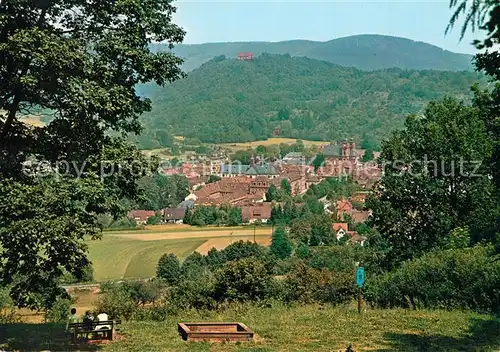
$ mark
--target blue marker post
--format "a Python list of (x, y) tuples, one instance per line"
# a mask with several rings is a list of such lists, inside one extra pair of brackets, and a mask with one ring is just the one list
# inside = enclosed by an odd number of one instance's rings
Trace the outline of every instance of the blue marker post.
[(365, 274), (364, 267), (360, 266), (356, 268), (356, 281), (358, 288), (358, 312), (360, 315), (361, 311), (362, 291), (362, 288), (364, 284), (365, 280)]

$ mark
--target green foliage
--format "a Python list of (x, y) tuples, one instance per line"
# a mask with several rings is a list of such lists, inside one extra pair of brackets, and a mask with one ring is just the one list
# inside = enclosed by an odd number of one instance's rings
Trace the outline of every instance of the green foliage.
[(296, 254), (297, 258), (302, 259), (306, 259), (310, 257), (311, 251), (310, 247), (305, 243), (304, 242), (300, 242), (296, 250)]
[(270, 252), (278, 258), (280, 259), (284, 259), (288, 257), (292, 254), (293, 250), (293, 246), (291, 241), (286, 231), (283, 227), (279, 226), (272, 235), (272, 239), (271, 243)]
[(153, 216), (150, 216), (147, 220), (147, 224), (150, 225), (156, 225), (160, 224), (162, 220), (162, 216), (158, 213)]
[(325, 158), (324, 154), (320, 153), (318, 153), (315, 158), (313, 162), (313, 164), (315, 172), (321, 167), (324, 166), (325, 162)]
[(269, 286), (272, 279), (267, 269), (265, 264), (260, 261), (256, 258), (245, 258), (240, 260), (226, 263), (223, 267), (216, 272), (215, 296), (218, 301), (243, 301), (261, 299), (265, 297)]
[(92, 263), (88, 262), (84, 268), (83, 267), (83, 272), (82, 276), (78, 279), (73, 275), (69, 273), (65, 273), (61, 278), (61, 283), (65, 284), (84, 283), (94, 282), (93, 272), (93, 268)]
[(67, 323), (70, 315), (71, 306), (72, 302), (67, 299), (58, 299), (54, 304), (50, 310), (45, 313), (45, 319), (47, 322), (60, 323)]
[(221, 180), (221, 177), (218, 176), (214, 174), (211, 174), (208, 179), (207, 183), (211, 183), (216, 182)]
[(265, 194), (265, 197), (267, 202), (271, 202), (275, 200), (278, 200), (278, 190), (274, 184), (271, 184)]
[(500, 302), (500, 261), (498, 255), (493, 255), (493, 248), (485, 246), (478, 246), (471, 248), (437, 251), (428, 253), (417, 259), (404, 263), (396, 270), (368, 280), (365, 296), (371, 303), (386, 307), (399, 306), (403, 307), (459, 309), (471, 309), (481, 311), (499, 312)]
[[(396, 128), (403, 127), (405, 115), (419, 112), (427, 102), (449, 95), (462, 97), (470, 95), (469, 87), (482, 76), (471, 72), (410, 71), (391, 68), (380, 71), (365, 72), (307, 58), (265, 54), (248, 63), (235, 60), (211, 61), (194, 71), (185, 79), (163, 89), (158, 89), (151, 93), (154, 109), (144, 119), (146, 131), (153, 130), (167, 118), (174, 134), (198, 138), (203, 142), (217, 143), (224, 142), (242, 142), (267, 139), (276, 127), (281, 128), (282, 136), (327, 141), (354, 138), (359, 141), (367, 134), (374, 137), (376, 144)], [(232, 158), (248, 164), (252, 151), (239, 151)], [(244, 93), (238, 93), (242, 88), (246, 87)], [(262, 99), (262, 92), (266, 92), (266, 97)], [(281, 154), (289, 151), (282, 148)], [(242, 94), (245, 100), (239, 99)]]
[(288, 180), (289, 179), (283, 178), (280, 185), (281, 188), (286, 194), (291, 195), (291, 186)]
[(374, 158), (374, 154), (372, 149), (366, 149), (364, 154), (362, 158), (361, 159), (362, 162), (368, 162), (373, 160)]
[[(115, 217), (124, 213), (119, 201), (125, 198), (135, 199), (138, 194), (135, 180), (151, 170), (143, 156), (117, 136), (140, 131), (139, 115), (151, 108), (151, 100), (137, 95), (136, 86), (141, 83), (154, 82), (161, 85), (183, 77), (180, 67), (182, 60), (170, 52), (154, 53), (148, 47), (152, 41), (166, 41), (173, 44), (182, 41), (185, 32), (171, 21), (174, 9), (170, 1), (131, 2), (127, 1), (95, 2), (60, 0), (56, 1), (26, 1), (2, 2), (0, 21), (0, 27), (8, 30), (0, 32), (0, 206), (0, 242), (2, 249), (0, 263), (0, 285), (12, 285), (10, 294), (19, 307), (50, 308), (57, 298), (65, 294), (59, 284), (60, 278), (67, 271), (79, 279), (87, 262), (85, 238), (97, 238), (101, 229), (96, 217), (100, 214), (110, 214)], [(52, 120), (45, 126), (33, 128), (20, 120), (24, 113), (30, 113), (32, 108), (51, 114)]]
[(234, 207), (227, 204), (224, 204), (218, 207), (214, 206), (198, 206), (193, 210), (187, 211), (183, 222), (185, 223), (197, 226), (214, 225), (220, 225), (218, 226), (226, 225), (233, 226), (240, 225), (243, 221), (240, 207)]
[(20, 318), (17, 310), (14, 303), (9, 294), (9, 290), (4, 287), (0, 287), (0, 324), (10, 324), (19, 322)]
[(162, 279), (166, 281), (166, 282), (170, 284), (174, 284), (180, 280), (181, 274), (181, 269), (180, 262), (176, 255), (172, 253), (168, 253), (170, 254), (165, 254), (161, 256), (158, 262), (157, 271), (157, 277)]
[(362, 189), (360, 185), (355, 181), (351, 178), (343, 178), (327, 177), (326, 179), (322, 180), (319, 184), (313, 185), (307, 190), (306, 195), (315, 197), (317, 199), (327, 196), (328, 199), (332, 200), (336, 200), (340, 199), (344, 197), (349, 197), (356, 192)]
[(286, 296), (286, 300), (291, 301), (298, 301), (303, 303), (322, 302), (341, 303), (351, 300), (354, 296), (354, 287), (353, 274), (342, 272), (337, 273), (326, 269), (314, 269), (308, 266), (304, 263), (299, 263), (291, 273), (285, 278)]
[(119, 285), (110, 288), (105, 292), (100, 295), (98, 300), (95, 305), (96, 311), (100, 312), (104, 312), (108, 315), (109, 319), (124, 319), (129, 320), (137, 309), (136, 304), (133, 299), (128, 292)]
[(142, 192), (142, 198), (135, 206), (136, 209), (152, 210), (157, 211), (170, 207), (176, 207), (189, 193), (188, 189), (189, 187), (188, 181), (184, 175), (177, 175), (167, 176), (160, 174), (155, 174), (157, 175), (143, 177), (138, 182), (140, 191)]
[(468, 106), (448, 97), (447, 99), (429, 104), (423, 116), (409, 116), (406, 123), (406, 130), (395, 132), (390, 139), (383, 143), (380, 161), (385, 167), (385, 172), (378, 189), (379, 197), (369, 197), (366, 206), (374, 211), (370, 221), (387, 240), (391, 249), (390, 261), (389, 265), (418, 256), (436, 247), (445, 248), (449, 247), (451, 231), (457, 227), (468, 227), (471, 231), (471, 242), (489, 241), (496, 242), (495, 234), (499, 232), (500, 211), (498, 193), (492, 177), (491, 161), (493, 140), (489, 138), (480, 106)]

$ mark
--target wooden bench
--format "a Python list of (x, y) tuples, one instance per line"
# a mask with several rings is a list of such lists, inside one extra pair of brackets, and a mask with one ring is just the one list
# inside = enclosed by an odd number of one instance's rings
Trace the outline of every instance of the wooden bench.
[(111, 320), (107, 321), (104, 321), (80, 323), (68, 323), (67, 333), (72, 339), (73, 343), (77, 342), (79, 338), (84, 338), (89, 341), (89, 334), (94, 338), (101, 335), (104, 339), (112, 340), (114, 339), (115, 331), (119, 330), (118, 325), (121, 325), (121, 320)]

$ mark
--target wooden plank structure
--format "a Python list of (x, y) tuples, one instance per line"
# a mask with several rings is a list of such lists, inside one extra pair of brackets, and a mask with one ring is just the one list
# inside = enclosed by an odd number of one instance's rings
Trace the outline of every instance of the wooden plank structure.
[(80, 337), (80, 339), (84, 338), (87, 340), (89, 339), (89, 335), (93, 338), (103, 337), (104, 339), (113, 340), (115, 336), (115, 331), (118, 330), (117, 325), (121, 324), (121, 320), (111, 320), (107, 321), (90, 322), (82, 323), (68, 323), (67, 333), (71, 338), (73, 343), (76, 343)]
[(223, 342), (249, 341), (253, 339), (254, 333), (245, 324), (237, 322), (204, 322), (200, 323), (178, 323), (178, 331), (183, 340), (194, 341)]

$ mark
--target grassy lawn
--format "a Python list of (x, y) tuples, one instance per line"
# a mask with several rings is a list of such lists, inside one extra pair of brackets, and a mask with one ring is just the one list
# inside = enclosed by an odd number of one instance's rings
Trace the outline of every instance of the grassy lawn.
[[(354, 306), (337, 307), (309, 305), (290, 308), (283, 307), (263, 308), (244, 306), (233, 308), (223, 312), (188, 312), (178, 317), (170, 317), (166, 322), (126, 322), (121, 329), (122, 339), (99, 347), (104, 351), (221, 351), (250, 351), (254, 352), (289, 351), (344, 351), (349, 343), (355, 351), (498, 351), (500, 347), (500, 319), (487, 315), (456, 311), (432, 311), (428, 310), (412, 311), (399, 309), (383, 310), (367, 310), (359, 316)], [(183, 321), (241, 321), (252, 329), (256, 335), (253, 342), (235, 344), (225, 343), (193, 343), (182, 341), (177, 334), (177, 323)], [(69, 346), (65, 344), (61, 329), (49, 324), (45, 325), (16, 324), (0, 326), (0, 349), (17, 350), (39, 350), (45, 348), (53, 350), (68, 350)]]
[[(147, 278), (155, 275), (157, 262), (161, 255), (165, 253), (175, 253), (181, 260), (197, 249), (204, 254), (212, 247), (222, 249), (234, 241), (243, 240), (253, 241), (254, 226), (218, 227), (195, 227), (187, 225), (159, 225), (157, 226), (149, 226), (145, 229), (114, 231), (104, 232), (102, 240), (89, 241), (89, 258), (93, 264), (95, 281), (100, 281), (125, 278)], [(255, 230), (256, 238), (259, 244), (267, 245), (273, 229), (269, 226), (257, 226)]]
[(92, 261), (94, 270), (94, 280), (99, 281), (112, 279), (129, 278), (147, 278), (155, 275), (157, 262), (161, 255), (165, 253), (174, 253), (180, 258), (184, 258), (205, 242), (205, 240), (197, 238), (189, 239), (174, 239), (151, 241), (145, 241), (107, 235), (104, 235), (102, 240), (92, 241), (89, 242), (89, 259)]

